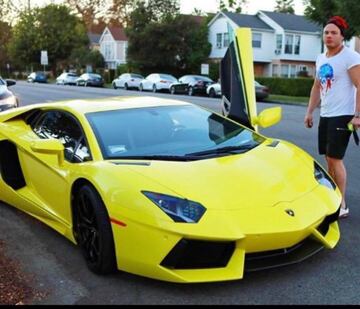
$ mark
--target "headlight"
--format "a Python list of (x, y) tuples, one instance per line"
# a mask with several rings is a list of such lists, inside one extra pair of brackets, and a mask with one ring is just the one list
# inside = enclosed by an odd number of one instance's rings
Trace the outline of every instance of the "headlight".
[(324, 170), (318, 163), (314, 161), (314, 175), (315, 179), (319, 182), (319, 184), (323, 185), (329, 188), (334, 190), (336, 189), (336, 185), (329, 175)]
[(151, 192), (145, 191), (141, 192), (154, 203), (170, 217), (176, 222), (197, 223), (201, 218), (206, 211), (205, 207), (200, 204), (199, 203), (167, 195)]
[(16, 100), (15, 96), (11, 95), (4, 98), (0, 99), (0, 111), (3, 110), (5, 110), (9, 108), (17, 106), (16, 105)]

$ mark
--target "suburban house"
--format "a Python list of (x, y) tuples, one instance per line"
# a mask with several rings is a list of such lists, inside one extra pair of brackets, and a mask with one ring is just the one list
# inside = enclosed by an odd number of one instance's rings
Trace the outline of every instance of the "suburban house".
[(252, 40), (254, 63), (254, 70), (255, 76), (264, 76), (295, 77), (301, 75), (315, 76), (315, 63), (317, 55), (322, 52), (322, 30), (321, 26), (309, 21), (303, 16), (276, 12), (260, 11), (254, 15), (239, 14), (228, 12), (219, 12), (209, 23), (209, 40), (212, 45), (212, 49), (209, 58), (214, 61), (220, 61), (225, 54), (229, 41), (229, 33), (238, 27), (244, 27), (251, 28), (252, 32)]
[(124, 28), (118, 27), (114, 27), (110, 26), (105, 28), (99, 40), (100, 51), (104, 58), (107, 69), (116, 69), (118, 65), (126, 63), (126, 57), (128, 42), (128, 40), (125, 33)]

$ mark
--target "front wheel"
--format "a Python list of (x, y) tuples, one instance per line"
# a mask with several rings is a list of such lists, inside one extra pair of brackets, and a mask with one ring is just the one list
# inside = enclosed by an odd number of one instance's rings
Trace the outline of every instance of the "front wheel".
[(189, 87), (188, 91), (188, 95), (191, 96), (193, 96), (194, 92), (193, 93), (193, 88), (191, 87)]
[(141, 84), (140, 83), (139, 90), (140, 91), (142, 92), (143, 90), (143, 85)]
[(74, 201), (74, 235), (77, 242), (82, 251), (83, 255), (90, 270), (97, 274), (104, 275), (114, 272), (116, 268), (116, 262), (114, 242), (110, 220), (105, 206), (96, 190), (91, 185), (83, 185), (76, 195)]
[(124, 85), (124, 90), (128, 90), (128, 84), (126, 82)]
[(210, 88), (209, 92), (209, 96), (212, 98), (214, 98), (216, 95), (215, 90), (212, 88)]
[(117, 89), (117, 87), (115, 83), (113, 83), (113, 89)]

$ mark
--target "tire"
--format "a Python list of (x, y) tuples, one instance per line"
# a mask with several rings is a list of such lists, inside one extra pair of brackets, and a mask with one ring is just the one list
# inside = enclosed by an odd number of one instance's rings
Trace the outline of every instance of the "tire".
[(173, 96), (174, 95), (176, 94), (175, 87), (171, 86), (173, 87), (170, 87), (170, 92)]
[(128, 90), (128, 84), (126, 82), (124, 85), (124, 90)]
[(112, 84), (113, 88), (113, 89), (117, 89), (117, 87), (115, 83)]
[(139, 86), (139, 91), (141, 91), (142, 93), (143, 89), (143, 85), (141, 83)]
[(79, 247), (80, 247), (88, 267), (91, 271), (97, 274), (102, 275), (113, 273), (116, 269), (116, 262), (114, 241), (112, 231), (110, 220), (105, 206), (96, 190), (90, 185), (83, 185), (79, 190), (74, 198), (73, 213), (74, 220), (73, 224), (74, 228), (74, 235)]
[(156, 93), (157, 91), (156, 84), (153, 84), (152, 91), (152, 92)]
[(214, 98), (216, 95), (215, 90), (212, 88), (210, 88), (209, 93), (209, 97)]
[(84, 87), (88, 87), (88, 82), (84, 82)]
[(194, 87), (189, 87), (188, 90), (188, 94), (189, 96), (193, 96), (194, 95), (193, 88)]

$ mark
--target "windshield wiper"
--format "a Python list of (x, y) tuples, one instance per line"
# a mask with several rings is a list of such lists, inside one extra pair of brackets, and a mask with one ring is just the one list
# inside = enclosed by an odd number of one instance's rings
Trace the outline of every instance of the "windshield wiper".
[(197, 152), (188, 154), (185, 156), (203, 156), (217, 154), (237, 154), (246, 152), (258, 146), (258, 144), (243, 144), (245, 145), (235, 146), (230, 146), (212, 149), (204, 151)]
[(200, 159), (196, 156), (191, 156), (185, 155), (187, 156), (167, 155), (142, 155), (140, 156), (125, 156), (111, 157), (108, 159), (129, 160), (154, 160), (173, 161), (188, 161), (196, 160)]

